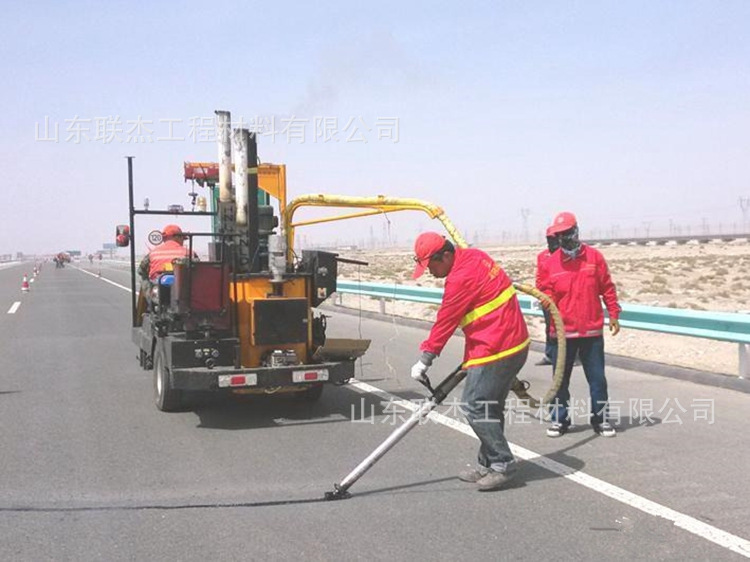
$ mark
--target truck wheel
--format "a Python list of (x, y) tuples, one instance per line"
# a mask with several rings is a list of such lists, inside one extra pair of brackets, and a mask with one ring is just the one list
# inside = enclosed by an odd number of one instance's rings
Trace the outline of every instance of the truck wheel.
[(324, 388), (324, 384), (319, 384), (296, 394), (300, 400), (307, 402), (315, 402), (319, 400), (323, 392)]
[(156, 405), (159, 410), (167, 412), (175, 411), (180, 409), (182, 402), (182, 394), (180, 390), (173, 389), (171, 385), (168, 366), (166, 364), (166, 359), (165, 354), (162, 348), (157, 346), (154, 359), (154, 396)]

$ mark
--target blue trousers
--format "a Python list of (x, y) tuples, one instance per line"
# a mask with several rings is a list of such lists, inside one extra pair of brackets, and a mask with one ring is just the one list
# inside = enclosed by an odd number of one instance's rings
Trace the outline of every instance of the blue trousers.
[(478, 455), (478, 464), (498, 472), (509, 473), (516, 469), (514, 458), (504, 434), (504, 415), (505, 403), (515, 377), (525, 364), (528, 354), (528, 346), (525, 349), (509, 357), (490, 363), (468, 369), (464, 384), (461, 407), (466, 418), (481, 443)]
[[(570, 398), (569, 385), (574, 362), (577, 354), (589, 386), (591, 413), (590, 424), (598, 425), (607, 419), (608, 390), (605, 375), (604, 341), (603, 336), (582, 338), (566, 338), (566, 358), (563, 381), (550, 409), (552, 421), (568, 425), (571, 421), (569, 415)], [(551, 350), (551, 358), (554, 366), (556, 362), (558, 349), (556, 341)]]

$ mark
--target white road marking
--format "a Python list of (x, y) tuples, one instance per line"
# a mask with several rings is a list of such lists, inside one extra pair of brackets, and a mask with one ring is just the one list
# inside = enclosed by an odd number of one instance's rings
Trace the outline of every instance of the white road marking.
[[(704, 539), (750, 559), (750, 541), (722, 530), (696, 519), (582, 472), (515, 444), (509, 444), (515, 456), (544, 468), (567, 479), (645, 513), (671, 521), (676, 526)], [(401, 399), (383, 390), (363, 382), (352, 379), (349, 385), (363, 392), (374, 394), (394, 405), (402, 407), (415, 412), (420, 406), (416, 403)], [(433, 411), (427, 416), (436, 422), (476, 439), (476, 435), (468, 424)]]
[(7, 312), (7, 314), (15, 314), (19, 308), (21, 304), (21, 302), (19, 301), (15, 301)]
[[(676, 526), (704, 539), (750, 559), (750, 541), (715, 527), (614, 485), (546, 457), (530, 450), (511, 443), (511, 448), (515, 456), (548, 470), (567, 479), (645, 513), (671, 521)], [(415, 403), (401, 399), (383, 390), (352, 378), (349, 386), (366, 393), (371, 393), (393, 404), (415, 412), (419, 406)], [(433, 411), (428, 417), (439, 423), (475, 439), (476, 435), (468, 424)], [(79, 268), (76, 269), (129, 292), (129, 288)]]
[[(105, 282), (115, 286), (128, 292), (131, 292), (131, 288), (125, 286), (117, 283), (93, 273), (85, 270), (81, 268), (73, 266), (74, 268), (84, 273), (101, 280)], [(136, 293), (137, 295), (137, 290)]]

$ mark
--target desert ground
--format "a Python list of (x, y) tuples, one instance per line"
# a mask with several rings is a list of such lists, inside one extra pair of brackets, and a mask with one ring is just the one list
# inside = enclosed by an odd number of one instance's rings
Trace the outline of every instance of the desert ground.
[[(612, 277), (617, 286), (619, 302), (700, 310), (750, 313), (750, 243), (744, 241), (652, 246), (602, 246), (598, 247), (608, 261)], [(736, 376), (738, 372), (738, 344), (623, 328), (617, 336), (605, 335), (605, 346), (608, 353)], [(441, 287), (441, 282), (426, 274), (418, 282), (411, 279), (413, 264), (411, 250), (404, 248), (391, 250), (343, 251), (340, 255), (370, 262), (368, 266), (340, 265), (340, 277), (351, 280)], [(537, 246), (483, 247), (498, 261), (514, 281), (534, 285), (536, 256), (543, 247)], [(387, 302), (386, 313), (428, 320), (433, 320), (438, 306), (404, 302)], [(343, 295), (343, 306), (379, 311), (379, 301), (351, 295)], [(541, 341), (544, 337), (542, 319), (527, 317), (532, 338)]]

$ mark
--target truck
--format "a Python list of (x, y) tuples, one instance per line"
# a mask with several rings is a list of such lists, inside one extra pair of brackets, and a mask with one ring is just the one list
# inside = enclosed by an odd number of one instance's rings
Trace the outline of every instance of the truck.
[[(235, 129), (230, 137), (230, 113), (217, 110), (220, 133), (218, 143), (220, 162), (215, 168), (219, 177), (204, 177), (200, 183), (210, 191), (211, 210), (139, 209), (134, 206), (133, 159), (128, 156), (129, 225), (117, 225), (116, 245), (130, 248), (132, 333), (140, 368), (153, 371), (154, 401), (157, 408), (166, 412), (184, 409), (188, 396), (206, 392), (248, 394), (292, 394), (305, 401), (317, 401), (327, 385), (342, 385), (354, 376), (355, 361), (367, 351), (369, 340), (327, 338), (326, 316), (315, 309), (336, 291), (337, 264), (344, 259), (334, 252), (307, 250), (296, 256), (279, 227), (280, 223), (273, 204), (284, 214), (286, 203), (285, 166), (257, 163), (257, 138), (246, 129)], [(182, 216), (209, 216), (213, 223), (207, 232), (183, 231), (189, 250), (185, 258), (176, 260), (155, 279), (136, 287), (135, 218), (144, 215), (175, 215)], [(194, 247), (200, 237), (208, 237), (208, 260), (194, 259)], [(157, 245), (162, 242), (159, 231), (149, 234), (149, 243)], [(232, 168), (238, 169), (236, 187), (232, 181)]]

